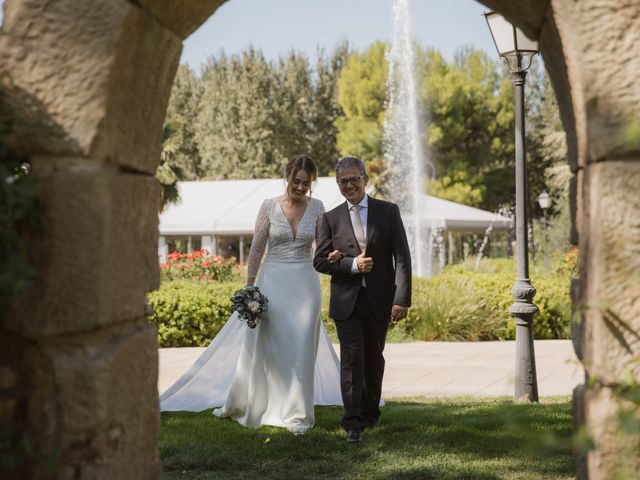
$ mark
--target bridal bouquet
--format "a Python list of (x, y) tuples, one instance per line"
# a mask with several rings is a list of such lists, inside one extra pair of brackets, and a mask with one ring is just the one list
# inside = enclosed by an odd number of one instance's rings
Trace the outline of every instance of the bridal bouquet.
[(266, 322), (264, 314), (268, 309), (268, 298), (262, 294), (257, 286), (249, 285), (235, 292), (231, 299), (234, 311), (238, 312), (240, 319), (246, 321), (248, 328), (255, 328), (259, 322)]

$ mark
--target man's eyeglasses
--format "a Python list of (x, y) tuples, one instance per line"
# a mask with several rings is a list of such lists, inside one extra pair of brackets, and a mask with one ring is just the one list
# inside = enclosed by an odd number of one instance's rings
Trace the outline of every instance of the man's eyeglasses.
[(355, 177), (351, 177), (338, 179), (336, 180), (340, 187), (345, 187), (350, 183), (354, 185), (354, 186), (358, 184), (358, 183), (366, 177), (362, 175), (363, 176)]

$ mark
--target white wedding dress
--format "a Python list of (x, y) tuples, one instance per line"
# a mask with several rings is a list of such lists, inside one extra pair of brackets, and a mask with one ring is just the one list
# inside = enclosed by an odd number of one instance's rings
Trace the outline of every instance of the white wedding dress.
[(294, 432), (303, 432), (314, 425), (314, 405), (342, 405), (338, 359), (320, 319), (321, 297), (319, 277), (312, 264), (312, 251), (316, 227), (324, 211), (322, 201), (311, 199), (299, 224), (295, 238), (278, 199), (266, 199), (259, 212), (248, 262), (248, 275), (253, 276), (260, 269), (255, 283), (269, 300), (267, 322), (250, 329), (233, 314), (215, 338), (190, 369), (173, 385), (160, 396), (161, 411), (201, 411), (215, 406), (214, 416), (231, 418), (248, 427), (267, 425), (284, 427)]

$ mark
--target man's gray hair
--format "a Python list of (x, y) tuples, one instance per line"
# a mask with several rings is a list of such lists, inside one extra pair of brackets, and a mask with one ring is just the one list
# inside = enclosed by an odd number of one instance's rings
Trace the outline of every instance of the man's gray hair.
[(364, 164), (359, 158), (347, 156), (342, 158), (337, 162), (335, 170), (336, 174), (336, 178), (338, 176), (341, 170), (351, 167), (357, 167), (360, 172), (362, 176), (366, 175), (366, 172)]

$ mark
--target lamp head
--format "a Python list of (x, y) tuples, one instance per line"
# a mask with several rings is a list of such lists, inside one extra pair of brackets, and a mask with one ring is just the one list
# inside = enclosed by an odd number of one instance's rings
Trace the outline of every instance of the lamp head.
[(540, 206), (543, 210), (544, 210), (550, 207), (551, 203), (551, 199), (549, 195), (546, 191), (543, 191), (538, 197), (537, 199)]
[(509, 22), (501, 15), (494, 12), (489, 12), (484, 14), (486, 20), (495, 45), (499, 55), (506, 60), (508, 66), (511, 71), (526, 71), (531, 65), (534, 55), (538, 53), (538, 46), (537, 41), (531, 40), (519, 29)]

